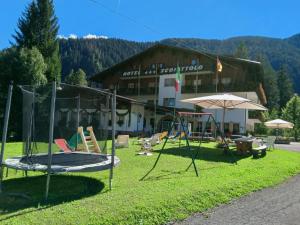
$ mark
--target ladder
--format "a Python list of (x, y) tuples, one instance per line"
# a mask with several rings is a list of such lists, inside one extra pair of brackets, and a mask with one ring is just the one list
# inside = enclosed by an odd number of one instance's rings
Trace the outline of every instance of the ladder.
[(90, 125), (90, 127), (87, 127), (87, 131), (89, 131), (89, 135), (85, 136), (87, 135), (84, 134), (83, 127), (78, 127), (78, 132), (81, 138), (83, 147), (82, 147), (84, 151), (89, 152), (91, 152), (100, 153), (101, 151), (97, 141), (95, 135), (93, 131), (93, 129)]

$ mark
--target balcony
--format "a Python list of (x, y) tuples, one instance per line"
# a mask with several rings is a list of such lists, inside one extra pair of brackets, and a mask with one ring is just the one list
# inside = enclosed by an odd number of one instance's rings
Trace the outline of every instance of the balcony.
[[(140, 90), (140, 95), (154, 95), (155, 93), (155, 88), (153, 87), (147, 87), (145, 88), (141, 87)], [(158, 90), (157, 91), (158, 93)]]
[(117, 93), (117, 94), (122, 95), (138, 95), (137, 89), (133, 88), (118, 88)]
[[(154, 95), (155, 93), (155, 89), (154, 87), (150, 87), (144, 88), (141, 87), (139, 92), (137, 88), (119, 88), (117, 92), (118, 94), (123, 95), (132, 95), (137, 96), (140, 92), (140, 95)], [(158, 93), (158, 90), (157, 91)]]
[(215, 92), (215, 85), (200, 85), (196, 86), (192, 85), (194, 86), (182, 86), (181, 89), (181, 93), (185, 94), (186, 93), (198, 93), (211, 92)]

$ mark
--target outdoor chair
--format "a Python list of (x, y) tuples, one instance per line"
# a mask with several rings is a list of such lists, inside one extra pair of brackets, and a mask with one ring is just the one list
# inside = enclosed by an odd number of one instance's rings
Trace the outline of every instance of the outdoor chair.
[[(222, 137), (221, 136), (217, 136), (216, 140), (217, 146), (218, 148), (222, 148), (226, 147), (226, 143), (228, 144), (229, 143), (224, 139), (223, 141)], [(225, 140), (226, 142), (225, 144), (224, 141)]]
[(228, 147), (235, 148), (237, 147), (235, 141), (230, 138), (225, 138), (226, 144), (227, 142)]
[(265, 145), (263, 141), (259, 139), (254, 139), (252, 144), (253, 148), (252, 146), (252, 152), (253, 158), (257, 159), (257, 158), (266, 156), (267, 145)]
[(156, 146), (154, 145), (160, 144), (160, 134), (156, 134), (151, 137), (151, 138), (147, 140), (151, 145), (152, 146)]
[(175, 135), (171, 136), (169, 136), (169, 141), (170, 139), (171, 143), (173, 143), (177, 142), (177, 139), (178, 141), (182, 134), (180, 133), (182, 132), (177, 132)]
[(274, 146), (276, 138), (275, 136), (268, 136), (264, 142), (266, 145), (268, 150), (271, 150), (272, 147), (273, 151), (275, 147)]
[(117, 148), (122, 148), (120, 147), (128, 148), (129, 144), (129, 135), (118, 135), (117, 138), (115, 145)]
[(160, 141), (162, 141), (166, 136), (167, 138), (168, 132), (169, 131), (163, 131), (160, 136)]
[(143, 140), (141, 143), (141, 148), (139, 152), (138, 154), (137, 152), (137, 155), (141, 155), (150, 156), (152, 155), (151, 151), (153, 150), (151, 143), (150, 144), (149, 140)]

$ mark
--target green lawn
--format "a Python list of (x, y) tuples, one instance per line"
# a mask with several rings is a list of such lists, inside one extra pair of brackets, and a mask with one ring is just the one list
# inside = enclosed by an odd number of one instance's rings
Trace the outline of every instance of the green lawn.
[[(235, 157), (237, 164), (232, 163), (232, 155), (223, 155), (221, 150), (215, 149), (214, 143), (205, 144), (196, 161), (200, 174), (196, 177), (192, 167), (188, 172), (184, 171), (191, 161), (190, 153), (183, 149), (179, 150), (177, 144), (168, 144), (168, 148), (164, 152), (155, 170), (143, 181), (139, 180), (153, 165), (161, 145), (157, 147), (153, 156), (149, 157), (135, 155), (140, 146), (131, 143), (129, 149), (117, 149), (117, 154), (121, 160), (120, 166), (116, 168), (112, 191), (108, 191), (108, 170), (96, 173), (81, 173), (52, 176), (50, 191), (50, 199), (47, 205), (42, 201), (45, 188), (45, 176), (30, 171), (29, 178), (24, 178), (22, 171), (16, 172), (11, 169), (3, 185), (5, 194), (0, 195), (0, 224), (161, 224), (178, 219), (182, 219), (195, 212), (202, 211), (259, 189), (277, 184), (289, 177), (300, 172), (300, 153), (277, 150), (268, 152), (266, 157), (256, 160), (251, 157)], [(14, 155), (21, 151), (21, 143), (9, 143), (5, 156)], [(25, 193), (30, 199), (8, 195), (7, 192), (20, 193)]]

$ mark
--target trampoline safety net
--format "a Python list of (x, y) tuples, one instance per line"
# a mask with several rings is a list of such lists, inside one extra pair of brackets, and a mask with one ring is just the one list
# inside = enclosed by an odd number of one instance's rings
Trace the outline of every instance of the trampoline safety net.
[[(110, 94), (105, 92), (90, 88), (63, 84), (56, 86), (56, 95), (53, 138), (54, 142), (52, 146), (52, 154), (59, 152), (70, 152), (74, 151), (107, 154), (108, 123), (111, 116)], [(51, 106), (52, 90), (52, 84), (40, 87), (26, 86), (20, 86), (22, 91), (23, 99), (22, 110), (23, 114), (22, 123), (23, 153), (29, 163), (34, 155), (40, 154), (48, 152), (49, 133)]]

